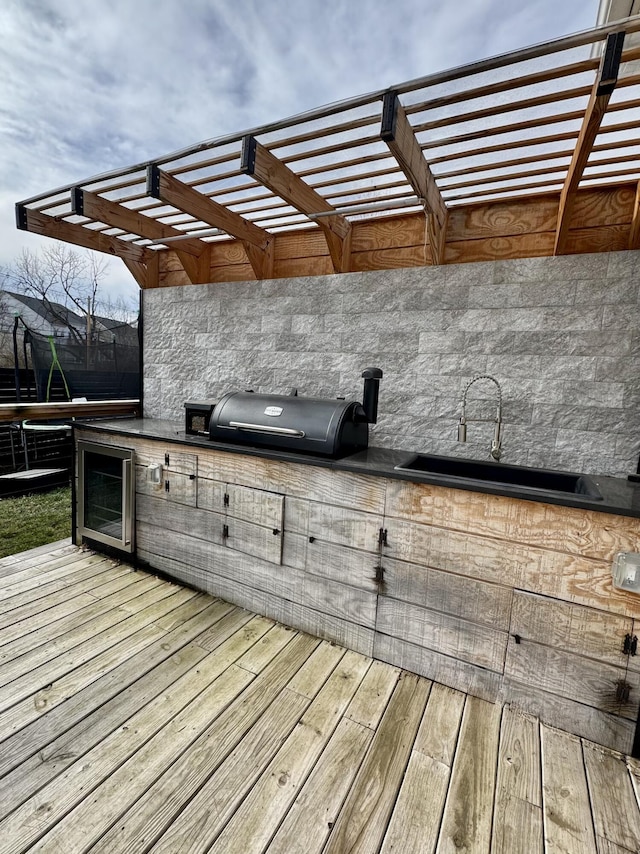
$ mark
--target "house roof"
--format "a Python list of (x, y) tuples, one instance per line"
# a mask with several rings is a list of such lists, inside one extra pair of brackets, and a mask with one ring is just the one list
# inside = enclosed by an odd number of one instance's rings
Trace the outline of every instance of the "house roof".
[(67, 325), (82, 328), (86, 325), (86, 321), (78, 315), (63, 305), (49, 300), (48, 305), (41, 299), (18, 293), (7, 291), (3, 291), (7, 294), (53, 325)]
[[(159, 252), (176, 250), (191, 281), (208, 280), (197, 264), (211, 246), (232, 241), (244, 250), (256, 278), (268, 277), (273, 270), (274, 236), (314, 231), (326, 241), (334, 271), (348, 271), (352, 226), (365, 220), (407, 213), (426, 214), (430, 263), (442, 263), (448, 215), (461, 207), (486, 202), (519, 202), (533, 196), (558, 195), (553, 253), (564, 253), (578, 191), (634, 184), (640, 180), (640, 46), (629, 39), (640, 31), (640, 15), (574, 35), (402, 83), (257, 128), (205, 141), (160, 157), (40, 194), (17, 204), (17, 227), (120, 256), (142, 285)], [(640, 217), (637, 203), (630, 229), (629, 246), (640, 245)]]

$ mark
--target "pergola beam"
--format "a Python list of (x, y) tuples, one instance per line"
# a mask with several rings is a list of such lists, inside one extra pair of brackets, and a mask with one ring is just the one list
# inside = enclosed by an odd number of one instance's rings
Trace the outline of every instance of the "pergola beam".
[(19, 202), (16, 206), (16, 222), (18, 229), (43, 235), (92, 250), (119, 257), (125, 260), (145, 264), (148, 257), (148, 250), (133, 243), (83, 227), (27, 208)]
[(147, 194), (188, 214), (193, 217), (238, 239), (242, 242), (255, 275), (259, 279), (271, 277), (273, 270), (273, 251), (271, 234), (216, 202), (153, 164), (147, 168)]
[(433, 265), (444, 263), (444, 248), (447, 219), (447, 208), (411, 125), (395, 91), (389, 91), (384, 95), (380, 134), (381, 138), (387, 145), (418, 197), (424, 199), (427, 227)]
[[(204, 283), (210, 278), (209, 273), (210, 247), (207, 243), (196, 238), (186, 238), (183, 232), (98, 195), (75, 187), (71, 193), (71, 212), (142, 237), (153, 239), (176, 237), (182, 238), (175, 251), (188, 276), (192, 283)], [(141, 287), (147, 287), (147, 275), (146, 268), (140, 269), (134, 262), (126, 263), (128, 268)]]
[(556, 230), (554, 249), (554, 256), (565, 253), (570, 222), (577, 191), (611, 97), (616, 85), (625, 36), (624, 31), (608, 35), (600, 65), (585, 113), (577, 142), (561, 193)]
[(248, 134), (243, 140), (241, 163), (241, 171), (245, 174), (249, 175), (300, 212), (306, 215), (323, 212), (328, 214), (317, 221), (324, 234), (335, 272), (348, 272), (350, 264), (351, 240), (351, 224), (341, 215), (320, 195), (252, 136)]
[(119, 228), (126, 232), (154, 240), (173, 237), (182, 237), (179, 246), (180, 251), (198, 257), (207, 249), (207, 243), (194, 237), (187, 238), (184, 232), (96, 194), (77, 187), (72, 190), (71, 197), (71, 209), (74, 214), (86, 217), (91, 220), (104, 223), (112, 227)]

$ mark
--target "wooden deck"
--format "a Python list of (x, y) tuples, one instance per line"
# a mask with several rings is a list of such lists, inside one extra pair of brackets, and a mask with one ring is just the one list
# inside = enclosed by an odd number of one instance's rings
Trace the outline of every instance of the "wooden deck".
[(288, 628), (208, 596), (135, 570), (64, 542), (0, 560), (0, 854), (92, 852), (258, 854), (348, 854), (352, 852), (539, 854), (623, 854), (640, 851), (640, 763), (546, 726), (512, 708), (493, 705)]

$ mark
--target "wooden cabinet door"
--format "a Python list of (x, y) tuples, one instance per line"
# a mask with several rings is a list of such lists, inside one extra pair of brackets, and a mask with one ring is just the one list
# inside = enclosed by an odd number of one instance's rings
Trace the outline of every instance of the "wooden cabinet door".
[[(140, 452), (136, 451), (136, 492), (169, 501), (195, 507), (197, 502), (197, 455), (184, 453), (158, 445), (157, 449), (146, 446)], [(156, 482), (152, 478), (155, 469), (159, 478)], [(160, 467), (158, 472), (155, 467)]]
[(197, 507), (216, 514), (220, 519), (223, 526), (223, 541), (227, 547), (279, 565), (282, 561), (282, 534), (284, 514), (284, 495), (263, 490), (199, 477), (197, 493)]

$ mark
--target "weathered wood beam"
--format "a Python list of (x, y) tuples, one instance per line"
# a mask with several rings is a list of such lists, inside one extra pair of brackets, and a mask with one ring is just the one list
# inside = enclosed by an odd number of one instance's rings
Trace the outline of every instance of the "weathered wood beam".
[(636, 194), (630, 232), (628, 248), (631, 249), (640, 249), (640, 182), (639, 182), (636, 189)]
[[(192, 283), (206, 283), (209, 278), (209, 267), (207, 261), (210, 257), (210, 248), (208, 244), (196, 238), (188, 238), (179, 230), (95, 194), (76, 187), (71, 191), (71, 209), (72, 213), (119, 228), (142, 237), (153, 239), (177, 237), (183, 238), (173, 247), (188, 276)], [(140, 286), (147, 287), (147, 271), (137, 269), (134, 262), (126, 265)]]
[(329, 213), (317, 222), (324, 234), (335, 272), (348, 272), (350, 263), (351, 241), (351, 225), (334, 207), (253, 137), (249, 135), (244, 137), (241, 160), (241, 171), (255, 179), (299, 211), (307, 215), (317, 213)]
[(18, 229), (39, 234), (89, 249), (143, 264), (147, 261), (148, 250), (133, 243), (86, 228), (27, 208), (23, 205), (16, 204), (16, 222)]
[(211, 199), (154, 165), (149, 165), (147, 172), (147, 194), (164, 202), (240, 240), (243, 244), (255, 275), (258, 279), (267, 278), (272, 275), (273, 263), (272, 239), (270, 234), (242, 217), (238, 214)]
[(200, 256), (207, 248), (208, 244), (194, 237), (187, 238), (183, 232), (169, 225), (160, 222), (131, 209), (93, 193), (77, 187), (71, 191), (71, 212), (139, 236), (153, 240), (174, 237), (182, 237), (179, 243), (172, 244), (172, 248), (178, 247), (182, 253), (187, 253), (196, 257)]
[(117, 400), (44, 403), (20, 403), (0, 404), (0, 423), (5, 424), (13, 421), (26, 419), (34, 421), (52, 419), (67, 419), (98, 416), (109, 416), (132, 415), (140, 413), (140, 401), (135, 399)]
[(128, 259), (122, 259), (125, 265), (141, 289), (145, 289), (149, 287), (149, 278), (147, 265), (136, 261), (132, 261)]
[(425, 159), (420, 145), (395, 91), (389, 91), (384, 95), (380, 135), (382, 140), (386, 143), (418, 197), (424, 199), (432, 261), (433, 265), (442, 264), (444, 260), (444, 249), (447, 219), (447, 208), (428, 164)]
[(563, 254), (566, 248), (570, 222), (577, 191), (612, 94), (615, 89), (625, 36), (624, 32), (610, 34), (607, 39), (601, 62), (584, 116), (581, 128), (561, 194), (558, 215), (554, 248), (554, 255)]

